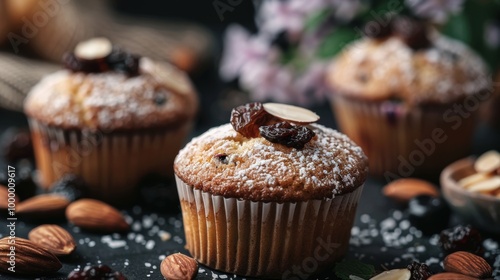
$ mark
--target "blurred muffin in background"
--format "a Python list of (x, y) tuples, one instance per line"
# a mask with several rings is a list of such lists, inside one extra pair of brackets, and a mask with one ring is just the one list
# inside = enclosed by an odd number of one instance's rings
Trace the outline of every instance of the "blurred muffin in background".
[(91, 196), (116, 204), (124, 204), (133, 200), (135, 192), (134, 186), (145, 174), (154, 173), (173, 176), (173, 159), (191, 129), (198, 106), (196, 93), (186, 75), (169, 64), (155, 62), (147, 58), (131, 54), (112, 46), (108, 40), (102, 37), (78, 44), (74, 53), (67, 54), (64, 59), (67, 69), (56, 72), (46, 77), (32, 89), (25, 102), (25, 112), (28, 116), (33, 139), (36, 160), (40, 175), (40, 183), (45, 189), (50, 188), (51, 184), (66, 173), (73, 173), (81, 176), (89, 186)]
[(498, 70), (493, 80), (493, 95), (490, 101), (484, 104), (484, 108), (483, 112), (482, 117), (491, 127), (495, 129), (500, 130), (500, 70)]
[(388, 179), (413, 175), (435, 176), (448, 164), (469, 154), (473, 134), (480, 105), (489, 95), (488, 91), (491, 81), (488, 80), (487, 69), (482, 60), (464, 44), (438, 34), (424, 23), (408, 17), (396, 17), (388, 27), (372, 37), (364, 38), (347, 47), (333, 63), (327, 78), (331, 91), (332, 107), (341, 130), (362, 147), (369, 159), (371, 174), (383, 175)]

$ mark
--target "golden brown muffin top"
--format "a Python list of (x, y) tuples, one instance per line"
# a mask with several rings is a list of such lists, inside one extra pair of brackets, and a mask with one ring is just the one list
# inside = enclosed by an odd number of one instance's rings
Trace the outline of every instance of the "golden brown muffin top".
[(431, 37), (431, 46), (425, 49), (413, 50), (399, 38), (394, 36), (384, 40), (365, 38), (355, 42), (346, 48), (332, 64), (327, 77), (328, 82), (335, 93), (368, 100), (382, 100), (395, 99), (404, 101), (410, 104), (436, 103), (440, 104), (454, 101), (465, 96), (487, 89), (490, 85), (487, 75), (487, 69), (481, 58), (461, 42), (433, 33)]
[(356, 145), (346, 136), (336, 131), (317, 124), (309, 125), (317, 135), (300, 150), (269, 142), (262, 137), (252, 138), (246, 138), (234, 130), (231, 125), (227, 124), (212, 129), (194, 139), (181, 150), (176, 158), (174, 166), (176, 175), (187, 184), (196, 188), (212, 194), (254, 201), (273, 201), (277, 202), (292, 201), (304, 201), (314, 199), (329, 199), (335, 196), (351, 192), (363, 184), (367, 175), (367, 159), (360, 147)]
[(102, 129), (108, 131), (120, 131), (166, 127), (173, 127), (183, 124), (185, 120), (194, 119), (198, 106), (197, 96), (189, 79), (184, 73), (167, 63), (158, 63), (146, 58), (140, 58), (139, 75), (130, 77), (125, 74), (111, 71), (100, 73), (92, 73), (72, 72), (68, 70), (62, 70), (47, 76), (38, 83), (30, 92), (25, 102), (25, 111), (27, 115), (52, 126), (62, 127), (66, 129), (78, 129), (85, 128), (93, 130)]

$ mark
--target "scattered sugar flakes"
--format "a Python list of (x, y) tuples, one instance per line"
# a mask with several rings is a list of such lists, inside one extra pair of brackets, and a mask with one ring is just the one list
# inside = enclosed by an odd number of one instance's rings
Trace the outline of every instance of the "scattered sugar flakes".
[(153, 240), (148, 240), (146, 243), (145, 247), (147, 250), (151, 250), (153, 249), (155, 245), (155, 241)]

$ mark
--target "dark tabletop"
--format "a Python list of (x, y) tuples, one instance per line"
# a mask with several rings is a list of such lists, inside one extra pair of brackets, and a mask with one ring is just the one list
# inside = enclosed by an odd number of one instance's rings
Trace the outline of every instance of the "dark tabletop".
[[(154, 203), (141, 203), (122, 210), (133, 227), (129, 233), (104, 235), (84, 232), (64, 221), (57, 222), (73, 234), (78, 246), (76, 251), (70, 256), (62, 260), (64, 266), (57, 275), (41, 279), (64, 279), (67, 274), (74, 269), (83, 267), (88, 264), (106, 264), (123, 273), (130, 279), (162, 279), (159, 268), (162, 259), (169, 254), (180, 252), (189, 253), (184, 249), (185, 241), (181, 215), (175, 191), (170, 193), (172, 199), (166, 201), (161, 207), (156, 207)], [(405, 207), (395, 204), (381, 194), (381, 188), (386, 182), (370, 177), (366, 184), (359, 204), (350, 242), (350, 247), (346, 259), (357, 260), (373, 265), (379, 272), (385, 269), (406, 267), (412, 260), (428, 263), (434, 271), (439, 271), (443, 255), (438, 245), (437, 235), (425, 236), (409, 222)], [(213, 65), (202, 74), (194, 78), (202, 104), (196, 128), (191, 137), (200, 134), (213, 126), (228, 122), (230, 109), (234, 106), (248, 101), (245, 95), (234, 91), (218, 81), (216, 67)], [(478, 154), (491, 149), (500, 150), (500, 133), (482, 124), (475, 134), (474, 154)], [(495, 268), (495, 276), (500, 277), (499, 238), (483, 232), (486, 258)], [(23, 114), (0, 110), (0, 134), (9, 126), (26, 126), (26, 121)], [(335, 127), (333, 115), (326, 101), (311, 108), (321, 116), (320, 123), (330, 127)], [(213, 271), (201, 265), (197, 279), (238, 279), (235, 276)], [(19, 218), (16, 229), (16, 236), (26, 238), (29, 231), (40, 223)], [(315, 277), (319, 279), (334, 279), (333, 264), (331, 269)], [(457, 217), (451, 216), (448, 227), (462, 223)], [(132, 5), (118, 9), (143, 11), (138, 7)], [(241, 9), (229, 15), (228, 21), (239, 16)], [(5, 236), (7, 232), (4, 226), (0, 226), (0, 235)], [(4, 275), (0, 275), (0, 279), (19, 279)], [(204, 20), (213, 25), (213, 15)], [(221, 26), (215, 26), (216, 33), (220, 37)], [(0, 225), (4, 225), (6, 218), (2, 215)], [(171, 182), (170, 190), (175, 190), (174, 182)], [(2, 163), (0, 172), (7, 172)], [(193, 9), (197, 11), (206, 9)]]

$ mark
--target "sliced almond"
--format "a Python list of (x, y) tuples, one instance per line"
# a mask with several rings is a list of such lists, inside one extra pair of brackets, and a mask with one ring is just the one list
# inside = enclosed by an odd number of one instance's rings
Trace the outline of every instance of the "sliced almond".
[(480, 173), (491, 173), (495, 172), (499, 167), (500, 169), (500, 155), (498, 152), (494, 151), (488, 151), (480, 156), (476, 161), (474, 165), (475, 170)]
[(498, 189), (500, 189), (500, 176), (492, 176), (492, 177), (488, 179), (472, 185), (467, 188), (469, 191), (474, 192), (492, 192)]
[(264, 103), (263, 106), (265, 111), (270, 114), (276, 117), (293, 123), (304, 124), (308, 124), (316, 122), (321, 118), (317, 114), (307, 109), (301, 107), (290, 105), (278, 103)]
[(468, 176), (458, 181), (458, 185), (464, 188), (468, 188), (473, 185), (486, 180), (490, 178), (491, 177), (489, 174), (483, 173), (475, 173), (475, 174)]
[(87, 41), (80, 42), (76, 47), (74, 52), (77, 57), (82, 59), (91, 60), (99, 59), (104, 58), (109, 55), (112, 51), (113, 46), (111, 42), (106, 38), (99, 37), (101, 38), (94, 38)]
[(409, 280), (411, 277), (411, 272), (407, 269), (395, 269), (387, 271), (386, 271), (379, 274), (369, 279), (372, 280)]

